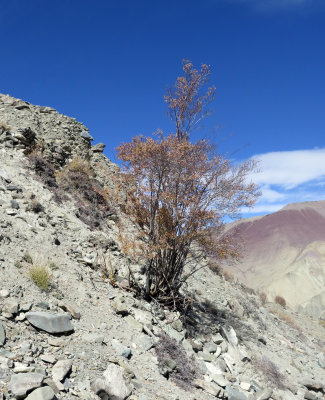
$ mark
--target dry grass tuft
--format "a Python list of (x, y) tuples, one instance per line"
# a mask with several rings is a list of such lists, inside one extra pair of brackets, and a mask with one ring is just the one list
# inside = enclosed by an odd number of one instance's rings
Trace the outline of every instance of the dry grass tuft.
[(29, 268), (29, 275), (33, 282), (42, 290), (47, 291), (49, 288), (51, 283), (51, 279), (52, 275), (50, 269), (46, 266), (48, 265), (40, 264), (35, 264)]

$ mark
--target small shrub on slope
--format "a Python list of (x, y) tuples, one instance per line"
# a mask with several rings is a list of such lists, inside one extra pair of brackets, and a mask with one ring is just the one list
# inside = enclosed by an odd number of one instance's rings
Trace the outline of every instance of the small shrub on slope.
[(276, 296), (274, 300), (276, 304), (278, 304), (284, 308), (286, 307), (286, 303), (285, 299), (281, 296)]
[(164, 373), (166, 370), (166, 375), (172, 379), (176, 384), (184, 389), (189, 389), (193, 384), (194, 379), (198, 378), (198, 371), (199, 369), (194, 360), (190, 359), (187, 355), (182, 345), (172, 338), (165, 334), (162, 334), (155, 348), (156, 353), (160, 369)]
[(39, 264), (34, 264), (29, 270), (29, 275), (33, 282), (42, 290), (47, 291), (49, 288), (51, 281), (51, 272), (49, 268), (45, 265)]

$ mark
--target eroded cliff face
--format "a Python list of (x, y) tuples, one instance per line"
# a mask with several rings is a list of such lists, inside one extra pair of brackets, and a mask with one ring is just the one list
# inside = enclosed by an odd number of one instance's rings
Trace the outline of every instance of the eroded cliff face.
[(236, 226), (239, 235), (244, 244), (243, 259), (235, 266), (230, 266), (234, 273), (249, 286), (266, 293), (271, 301), (278, 295), (284, 298), (289, 306), (304, 313), (318, 317), (324, 313), (325, 305), (325, 201), (290, 204), (278, 212), (258, 218), (248, 219), (239, 222)]
[[(262, 304), (258, 296), (241, 284), (228, 282), (208, 269), (202, 269), (188, 281), (187, 290), (191, 295), (191, 309), (185, 318), (177, 312), (143, 300), (128, 285), (129, 267), (133, 269), (135, 279), (141, 282), (144, 277), (141, 262), (135, 265), (123, 251), (123, 236), (135, 237), (136, 227), (123, 210), (123, 196), (114, 196), (115, 176), (119, 169), (102, 154), (103, 145), (92, 146), (87, 129), (72, 118), (67, 117), (50, 108), (34, 106), (9, 96), (0, 96), (0, 399), (75, 399), (156, 400), (263, 399), (322, 398), (325, 393), (323, 380), (325, 364), (324, 347), (325, 328), (318, 322), (271, 304)], [(75, 183), (63, 193), (59, 184), (55, 188), (57, 174), (76, 157), (89, 161), (92, 171), (91, 179), (83, 177), (88, 186), (80, 186), (86, 190), (95, 190), (97, 196), (86, 196)], [(48, 289), (44, 290), (34, 276), (35, 268), (44, 268), (49, 274)], [(92, 198), (99, 201), (100, 215), (90, 213), (90, 220), (84, 218), (80, 210), (92, 206)], [(42, 167), (51, 178), (48, 182), (31, 161), (30, 154), (39, 156)], [(91, 216), (100, 218), (100, 224), (92, 224)], [(112, 198), (106, 198), (97, 197), (103, 193), (112, 193)]]

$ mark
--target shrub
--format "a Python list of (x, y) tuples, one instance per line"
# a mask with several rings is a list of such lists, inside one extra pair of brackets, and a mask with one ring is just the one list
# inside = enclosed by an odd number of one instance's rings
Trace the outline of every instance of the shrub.
[(322, 326), (325, 330), (325, 320), (321, 319), (319, 319), (319, 321), (318, 321), (320, 326)]
[(255, 368), (259, 370), (264, 376), (268, 382), (274, 386), (274, 387), (279, 389), (284, 390), (288, 387), (287, 384), (285, 375), (281, 373), (275, 363), (273, 363), (270, 359), (265, 356), (258, 358), (253, 358), (252, 361)]
[(155, 350), (158, 360), (160, 370), (167, 378), (171, 378), (176, 384), (184, 389), (189, 389), (193, 384), (194, 379), (199, 378), (199, 369), (194, 360), (188, 357), (182, 345), (172, 338), (165, 334), (161, 334), (155, 348)]
[[(147, 299), (155, 299), (173, 307), (182, 303), (180, 289), (187, 279), (203, 266), (200, 261), (208, 256), (220, 261), (228, 257), (237, 257), (238, 250), (229, 236), (223, 233), (223, 222), (226, 216), (234, 217), (242, 207), (254, 205), (259, 193), (256, 186), (246, 178), (255, 170), (255, 162), (251, 160), (235, 166), (228, 157), (216, 153), (214, 146), (206, 140), (200, 140), (194, 143), (190, 142), (189, 135), (206, 112), (203, 107), (213, 99), (214, 87), (208, 88), (206, 93), (200, 94), (209, 76), (209, 67), (203, 64), (200, 71), (196, 70), (190, 61), (183, 61), (184, 76), (178, 78), (173, 89), (169, 90), (165, 100), (168, 104), (169, 114), (175, 124), (175, 133), (165, 137), (160, 131), (156, 134), (156, 138), (140, 136), (133, 138), (131, 142), (121, 144), (118, 148), (118, 158), (125, 163), (124, 178), (128, 185), (128, 206), (127, 210), (142, 229), (143, 242), (147, 244), (142, 258), (145, 260), (146, 282), (143, 292)], [(185, 273), (185, 266), (192, 266), (191, 270)]]
[(53, 166), (47, 160), (46, 161), (42, 155), (35, 152), (33, 152), (28, 156), (33, 168), (36, 173), (42, 180), (46, 185), (52, 188), (56, 188), (57, 184), (55, 176), (55, 170)]
[(102, 225), (103, 219), (111, 215), (112, 213), (110, 205), (107, 200), (103, 190), (97, 180), (93, 178), (93, 172), (88, 161), (84, 160), (79, 157), (76, 157), (61, 170), (55, 174), (57, 180), (61, 188), (65, 191), (72, 194), (76, 201), (78, 210), (77, 215), (80, 219), (92, 229), (98, 228)]
[(40, 264), (34, 264), (29, 270), (29, 275), (33, 282), (42, 290), (47, 291), (49, 288), (51, 281), (51, 273), (49, 269), (46, 265)]
[(274, 299), (275, 303), (278, 304), (284, 308), (286, 307), (286, 303), (285, 299), (281, 296), (276, 296)]
[(265, 305), (267, 300), (267, 296), (266, 296), (265, 292), (260, 292), (258, 295), (263, 306), (264, 305)]
[(28, 205), (27, 210), (27, 211), (31, 211), (37, 214), (44, 211), (44, 208), (40, 202), (36, 199), (32, 199)]

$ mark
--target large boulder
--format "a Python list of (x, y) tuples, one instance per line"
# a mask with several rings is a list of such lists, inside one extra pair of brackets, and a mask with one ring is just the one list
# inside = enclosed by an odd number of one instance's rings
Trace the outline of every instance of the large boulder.
[(54, 334), (65, 333), (73, 331), (74, 329), (71, 323), (69, 315), (63, 314), (53, 314), (46, 312), (29, 312), (25, 314), (27, 319), (34, 327), (43, 330), (49, 333)]

